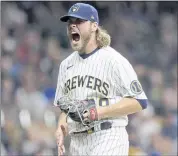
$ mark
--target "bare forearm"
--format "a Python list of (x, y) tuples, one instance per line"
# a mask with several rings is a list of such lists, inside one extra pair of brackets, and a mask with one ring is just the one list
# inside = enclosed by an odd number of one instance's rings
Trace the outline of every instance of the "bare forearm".
[(97, 108), (99, 119), (102, 119), (115, 117), (119, 117), (135, 113), (142, 110), (142, 108), (137, 100), (133, 98), (123, 98), (122, 100), (115, 104), (107, 106), (108, 107), (99, 107)]
[(63, 111), (60, 115), (58, 123), (58, 127), (61, 131), (62, 130), (64, 136), (67, 136), (68, 134), (68, 126), (66, 120), (66, 115)]
[(63, 112), (62, 111), (59, 117), (58, 125), (65, 124), (66, 124), (66, 114)]

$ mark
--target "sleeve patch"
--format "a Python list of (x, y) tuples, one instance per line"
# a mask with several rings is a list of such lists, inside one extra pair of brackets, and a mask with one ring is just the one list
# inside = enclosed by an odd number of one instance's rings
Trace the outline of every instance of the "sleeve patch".
[(138, 80), (134, 80), (133, 82), (132, 80), (130, 87), (131, 91), (135, 94), (141, 94), (143, 90), (142, 91), (142, 87)]

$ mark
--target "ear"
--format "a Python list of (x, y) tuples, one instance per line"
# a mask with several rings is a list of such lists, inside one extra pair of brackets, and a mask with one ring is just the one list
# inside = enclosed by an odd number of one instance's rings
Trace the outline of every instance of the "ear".
[(94, 22), (92, 24), (92, 32), (95, 32), (98, 28), (98, 23)]

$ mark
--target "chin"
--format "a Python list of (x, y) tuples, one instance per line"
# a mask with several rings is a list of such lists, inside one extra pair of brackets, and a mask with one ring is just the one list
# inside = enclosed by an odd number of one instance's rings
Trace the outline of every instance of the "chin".
[(79, 51), (83, 48), (82, 47), (81, 45), (75, 45), (71, 44), (72, 49), (75, 51)]

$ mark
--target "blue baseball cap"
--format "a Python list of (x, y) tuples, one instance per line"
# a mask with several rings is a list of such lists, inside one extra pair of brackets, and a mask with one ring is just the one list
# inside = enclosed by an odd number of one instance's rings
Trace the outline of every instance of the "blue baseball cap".
[(75, 4), (69, 9), (68, 14), (61, 17), (60, 20), (63, 22), (67, 22), (71, 16), (72, 17), (73, 17), (81, 19), (90, 21), (95, 22), (97, 22), (99, 25), (99, 19), (97, 10), (92, 6), (88, 4), (82, 3), (77, 3)]

